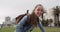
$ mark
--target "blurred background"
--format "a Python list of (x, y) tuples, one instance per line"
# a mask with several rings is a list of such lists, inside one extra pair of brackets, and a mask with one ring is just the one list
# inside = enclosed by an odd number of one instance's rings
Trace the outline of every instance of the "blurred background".
[[(46, 30), (46, 32), (60, 32), (60, 3), (59, 5), (60, 1), (60, 0), (0, 0), (0, 32), (13, 32), (15, 30), (16, 24), (15, 18), (20, 15), (25, 14), (27, 11), (28, 9), (30, 14), (34, 8), (37, 4), (42, 4), (44, 7), (44, 11), (42, 19), (42, 23)], [(33, 32), (39, 32), (39, 28), (37, 28), (32, 31)], [(40, 32), (41, 32), (41, 31), (40, 30)]]

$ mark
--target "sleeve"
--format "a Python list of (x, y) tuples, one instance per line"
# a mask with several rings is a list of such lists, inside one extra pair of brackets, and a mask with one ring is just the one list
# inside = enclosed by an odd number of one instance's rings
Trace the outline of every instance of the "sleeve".
[(23, 17), (19, 22), (16, 27), (16, 32), (22, 31), (23, 30), (23, 26), (25, 23), (27, 19), (27, 15)]
[(44, 28), (40, 20), (38, 24), (38, 25), (42, 32), (45, 32)]

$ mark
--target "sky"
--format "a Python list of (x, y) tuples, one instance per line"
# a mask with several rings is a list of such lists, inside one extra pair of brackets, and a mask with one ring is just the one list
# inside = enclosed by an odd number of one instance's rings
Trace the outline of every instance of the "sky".
[(46, 10), (47, 10), (53, 7), (58, 5), (59, 6), (60, 6), (59, 2), (60, 4), (60, 0), (0, 0), (0, 23), (1, 25), (4, 20), (6, 16), (11, 16), (9, 17), (14, 18), (21, 14), (27, 13), (26, 12), (28, 9), (29, 11), (30, 14), (34, 8), (37, 4), (42, 4)]

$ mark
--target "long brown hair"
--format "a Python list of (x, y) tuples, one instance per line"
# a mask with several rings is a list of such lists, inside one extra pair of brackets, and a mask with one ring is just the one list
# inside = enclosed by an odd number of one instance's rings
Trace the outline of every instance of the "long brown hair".
[(34, 25), (36, 28), (39, 20), (39, 19), (37, 15), (35, 15), (35, 11), (34, 13), (35, 9), (39, 6), (43, 6), (41, 4), (37, 4), (39, 5), (36, 5), (33, 11), (28, 17), (28, 23)]

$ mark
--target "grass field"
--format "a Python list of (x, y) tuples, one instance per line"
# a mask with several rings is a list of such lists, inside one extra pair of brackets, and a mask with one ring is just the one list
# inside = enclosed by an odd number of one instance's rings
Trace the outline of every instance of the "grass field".
[[(60, 32), (60, 28), (56, 27), (45, 27), (46, 32)], [(14, 32), (15, 28), (13, 27), (4, 27), (0, 29), (0, 32)], [(32, 32), (40, 32), (42, 31), (38, 28), (34, 28)]]

